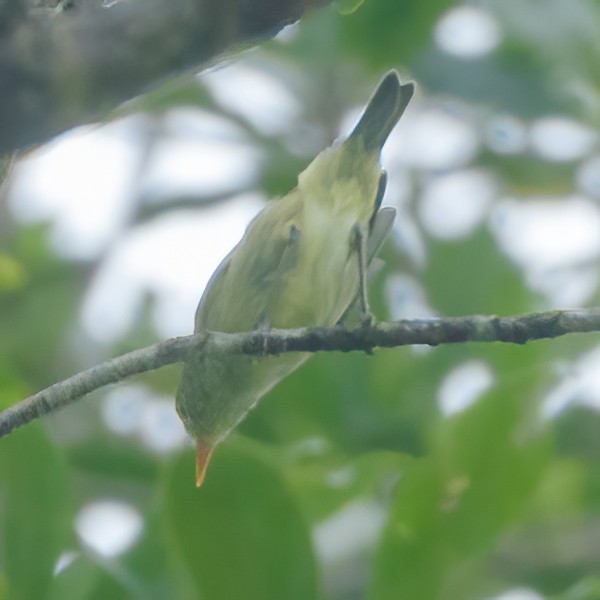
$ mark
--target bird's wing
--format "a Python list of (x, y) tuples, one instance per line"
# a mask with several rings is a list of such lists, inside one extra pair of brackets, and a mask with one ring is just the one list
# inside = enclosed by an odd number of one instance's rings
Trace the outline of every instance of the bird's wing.
[(278, 208), (276, 222), (271, 218), (274, 213), (268, 210), (261, 212), (249, 226), (241, 241), (223, 261), (211, 278), (196, 312), (196, 331), (203, 329), (232, 332), (252, 330), (264, 324), (269, 325), (267, 319), (272, 305), (276, 302), (287, 273), (296, 265), (301, 234), (296, 224), (301, 203), (289, 202), (287, 198), (274, 202), (287, 202)]
[(209, 296), (215, 293), (215, 288), (220, 287), (219, 283), (225, 275), (229, 267), (232, 258), (237, 248), (238, 244), (229, 252), (212, 274), (207, 283), (196, 310), (194, 319), (195, 325), (195, 332), (202, 330), (202, 316), (206, 309)]
[(367, 260), (369, 264), (380, 250), (390, 233), (392, 229), (396, 214), (395, 208), (391, 207), (383, 207), (374, 216), (369, 234), (367, 246)]

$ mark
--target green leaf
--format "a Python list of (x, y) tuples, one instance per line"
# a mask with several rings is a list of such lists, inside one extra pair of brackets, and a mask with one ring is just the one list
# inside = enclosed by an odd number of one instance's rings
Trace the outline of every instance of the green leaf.
[(234, 438), (218, 448), (204, 485), (198, 490), (194, 484), (194, 461), (191, 453), (187, 453), (175, 463), (170, 473), (165, 507), (173, 543), (190, 583), (190, 597), (226, 600), (279, 598), (304, 600), (317, 597), (315, 567), (308, 529), (292, 497), (284, 484), (282, 475), (264, 459), (257, 446), (243, 439)]
[(22, 264), (10, 255), (2, 252), (0, 252), (0, 291), (4, 291), (16, 289), (22, 287), (25, 281), (26, 277), (25, 271)]
[(523, 312), (531, 309), (533, 296), (524, 285), (520, 272), (498, 249), (497, 245), (487, 230), (479, 229), (466, 239), (450, 242), (441, 242), (430, 240), (430, 260), (424, 276), (424, 281), (433, 305), (442, 314), (449, 316), (468, 314), (507, 314)]
[(93, 591), (103, 573), (89, 556), (84, 554), (75, 557), (72, 563), (65, 568), (54, 578), (48, 600), (88, 600), (93, 597)]
[(445, 535), (454, 552), (466, 555), (486, 550), (494, 541), (497, 535), (522, 513), (527, 502), (531, 500), (544, 474), (551, 445), (544, 431), (534, 431), (523, 417), (526, 400), (518, 395), (519, 386), (503, 386), (475, 404), (470, 410), (442, 423), (443, 431), (438, 437), (436, 456), (440, 468), (444, 469), (445, 486), (440, 508), (444, 518)]
[[(54, 578), (51, 593), (47, 600), (102, 600), (108, 598), (112, 600), (162, 600), (168, 598), (179, 598), (176, 582), (168, 579), (166, 575), (168, 562), (163, 552), (167, 547), (163, 537), (148, 536), (147, 532), (133, 550), (118, 558), (108, 558), (84, 548), (74, 556), (72, 562), (68, 565)], [(157, 552), (156, 542), (160, 542), (160, 547)]]
[(424, 459), (415, 462), (411, 469), (407, 469), (401, 480), (390, 515), (390, 523), (383, 533), (376, 558), (374, 576), (369, 596), (373, 600), (395, 600), (399, 598), (412, 598), (426, 600), (437, 598), (443, 574), (443, 541), (440, 537), (439, 532), (441, 518), (439, 505), (442, 494), (443, 480), (433, 460)]
[(320, 455), (291, 456), (286, 463), (286, 475), (296, 496), (301, 503), (304, 511), (312, 523), (317, 523), (329, 517), (357, 498), (384, 497), (403, 472), (405, 463), (413, 459), (399, 453), (389, 452), (370, 452), (359, 456), (353, 460), (343, 459), (338, 456)]
[(363, 4), (364, 0), (335, 0), (335, 4), (337, 9), (340, 14), (346, 15), (350, 14), (354, 12)]
[(71, 535), (72, 512), (69, 500), (69, 484), (66, 465), (61, 452), (51, 444), (39, 426), (29, 425), (2, 439), (2, 450), (0, 460), (3, 487), (2, 494), (4, 513), (2, 532), (6, 569), (8, 596), (12, 600), (41, 600), (46, 597), (56, 562), (61, 551), (65, 549)]
[(552, 600), (598, 600), (600, 597), (600, 578), (592, 577), (579, 582), (568, 590), (565, 593), (555, 597), (553, 595)]
[(448, 418), (439, 418), (430, 430), (430, 448), (426, 457), (406, 466), (392, 507), (389, 523), (383, 533), (376, 559), (371, 599), (413, 598), (428, 599), (469, 597), (458, 592), (454, 587), (466, 585), (455, 574), (469, 570), (469, 561), (482, 561), (508, 526), (522, 517), (544, 475), (551, 449), (547, 434), (529, 427), (526, 398), (530, 395), (531, 377), (515, 377), (510, 386), (503, 382), (467, 410)]
[(453, 4), (456, 0), (432, 0), (426, 3), (419, 0), (388, 1), (384, 0), (370, 0), (360, 10), (341, 20), (341, 39), (345, 52), (356, 56), (380, 70), (394, 63), (404, 63), (429, 44), (431, 37), (431, 29), (443, 11)]

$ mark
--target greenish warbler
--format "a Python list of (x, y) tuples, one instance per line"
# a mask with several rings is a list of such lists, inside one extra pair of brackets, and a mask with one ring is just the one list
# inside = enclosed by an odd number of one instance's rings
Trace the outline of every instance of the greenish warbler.
[[(322, 151), (298, 178), (298, 186), (285, 196), (270, 203), (251, 222), (241, 240), (215, 271), (201, 299), (195, 315), (195, 331), (244, 332), (257, 329), (332, 326), (337, 324), (356, 300), (359, 304), (364, 324), (370, 323), (366, 290), (366, 267), (389, 234), (395, 214), (394, 208), (380, 208), (387, 177), (379, 164), (382, 147), (410, 101), (414, 90), (413, 83), (401, 84), (397, 72), (391, 71), (382, 79), (355, 128), (347, 139)], [(177, 410), (187, 430), (197, 443), (196, 484), (201, 486), (213, 450), (271, 388), (308, 358), (306, 352), (271, 356), (226, 355), (205, 352), (199, 347), (187, 358), (176, 399)]]

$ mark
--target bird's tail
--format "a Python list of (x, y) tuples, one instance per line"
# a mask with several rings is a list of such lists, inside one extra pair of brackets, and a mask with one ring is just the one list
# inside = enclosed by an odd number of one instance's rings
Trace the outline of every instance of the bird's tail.
[(410, 82), (405, 84), (401, 83), (397, 72), (393, 69), (383, 78), (368, 103), (358, 123), (348, 139), (362, 138), (366, 152), (380, 152), (389, 135), (404, 112), (414, 92), (414, 83)]

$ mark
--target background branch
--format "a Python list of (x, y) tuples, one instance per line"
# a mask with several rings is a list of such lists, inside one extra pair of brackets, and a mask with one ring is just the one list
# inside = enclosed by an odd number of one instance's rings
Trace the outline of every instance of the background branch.
[(434, 346), (441, 344), (472, 342), (498, 342), (522, 344), (538, 339), (553, 338), (570, 333), (600, 332), (600, 308), (574, 310), (562, 310), (507, 317), (476, 316), (406, 320), (379, 324), (373, 327), (348, 330), (341, 328), (323, 328), (261, 331), (233, 334), (210, 332), (171, 339), (116, 357), (48, 387), (0, 413), (0, 436), (8, 434), (15, 428), (72, 403), (83, 396), (105, 385), (118, 382), (131, 376), (184, 360), (192, 348), (202, 346), (205, 352), (240, 353), (252, 355), (275, 355), (287, 352), (350, 351), (364, 351), (369, 353), (376, 348), (386, 348), (418, 344)]
[(0, 155), (44, 141), (68, 128), (102, 118), (113, 108), (170, 76), (212, 62), (225, 52), (234, 52), (257, 41), (270, 38), (286, 25), (299, 19), (307, 8), (327, 4), (329, 0), (74, 0), (66, 3), (32, 2), (22, 0), (0, 0)]

